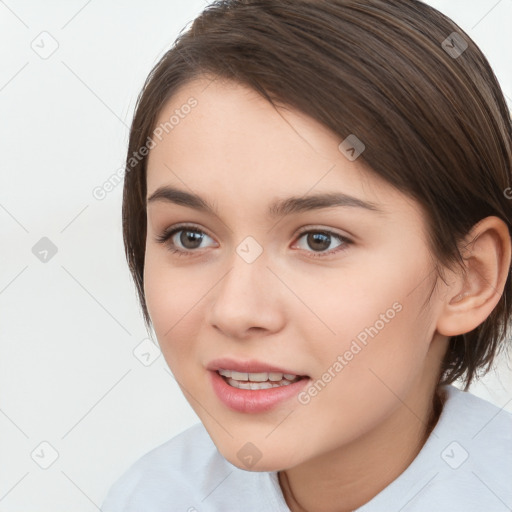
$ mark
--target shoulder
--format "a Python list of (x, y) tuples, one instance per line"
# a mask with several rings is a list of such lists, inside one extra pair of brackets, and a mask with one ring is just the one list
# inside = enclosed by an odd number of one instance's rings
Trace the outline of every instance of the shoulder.
[(436, 474), (429, 486), (432, 500), (440, 500), (439, 505), (450, 506), (452, 510), (497, 510), (505, 503), (512, 504), (512, 414), (481, 398), (452, 386), (446, 386), (444, 390), (446, 398), (443, 411), (437, 425), (425, 446), (429, 461), (436, 461), (434, 466)]
[(186, 473), (197, 469), (199, 461), (204, 464), (206, 458), (218, 455), (220, 460), (221, 457), (203, 425), (200, 423), (194, 425), (162, 444), (153, 449), (144, 455), (134, 463), (131, 469), (144, 475), (147, 469), (151, 469), (163, 475), (177, 471), (180, 473)]
[(262, 504), (270, 510), (280, 510), (276, 475), (271, 473), (260, 473), (243, 470), (231, 464), (220, 454), (202, 423), (198, 423), (142, 456), (112, 485), (101, 507), (103, 512), (159, 512), (171, 510), (180, 510), (184, 512), (206, 512), (230, 509), (234, 495), (244, 503), (246, 512), (257, 512)]
[(495, 447), (503, 449), (512, 449), (512, 413), (503, 408), (497, 406), (468, 392), (462, 391), (453, 386), (445, 386), (446, 398), (445, 404), (446, 412), (441, 418), (442, 422), (440, 425), (443, 431), (455, 430), (460, 436), (468, 440), (471, 447), (478, 451)]
[(391, 503), (408, 510), (420, 512), (435, 510), (449, 510), (453, 512), (473, 512), (507, 510), (512, 503), (512, 414), (483, 399), (450, 385), (442, 388), (444, 399), (443, 409), (436, 425), (418, 455), (406, 470), (382, 492), (358, 510), (366, 512), (385, 510)]
[(499, 473), (508, 478), (507, 487), (512, 480), (512, 413), (487, 401), (468, 392), (464, 392), (452, 386), (448, 386), (447, 388), (449, 406), (442, 425), (441, 434), (452, 432), (454, 438), (459, 439), (461, 444), (465, 444), (468, 457), (469, 466), (486, 473), (492, 473), (496, 478), (500, 479)]
[(211, 463), (220, 471), (229, 464), (217, 451), (203, 425), (199, 423), (191, 427), (148, 452), (133, 463), (111, 487), (102, 506), (103, 512), (115, 512), (129, 510), (152, 510), (164, 510), (158, 506), (166, 503), (174, 503), (179, 496), (194, 488), (200, 475), (200, 469)]
[(437, 446), (440, 451), (439, 456), (443, 463), (443, 470), (439, 475), (444, 477), (444, 483), (441, 478), (434, 487), (439, 486), (444, 487), (446, 497), (451, 489), (452, 499), (467, 502), (467, 510), (498, 509), (505, 503), (512, 505), (512, 413), (470, 393), (462, 391), (449, 385), (446, 389), (447, 394), (446, 411), (438, 430), (439, 442)]

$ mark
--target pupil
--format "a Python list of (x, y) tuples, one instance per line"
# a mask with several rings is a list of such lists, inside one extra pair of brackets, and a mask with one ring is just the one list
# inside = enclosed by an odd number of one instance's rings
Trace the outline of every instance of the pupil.
[[(327, 235), (320, 233), (316, 233), (314, 234), (309, 234), (308, 237), (308, 243), (312, 249), (324, 250), (328, 248), (329, 246), (329, 235)], [(317, 246), (318, 242), (320, 242), (320, 246)]]
[[(183, 245), (184, 247), (188, 249), (192, 249), (197, 248), (200, 244), (202, 239), (202, 235), (200, 233), (192, 231), (183, 231), (180, 237), (180, 241)], [(189, 242), (192, 242), (192, 246), (189, 245)], [(195, 245), (194, 246), (194, 242), (199, 242)]]

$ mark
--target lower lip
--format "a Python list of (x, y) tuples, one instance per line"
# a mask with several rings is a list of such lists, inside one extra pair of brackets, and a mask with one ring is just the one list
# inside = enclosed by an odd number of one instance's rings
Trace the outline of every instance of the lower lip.
[(211, 371), (211, 380), (213, 388), (218, 397), (226, 406), (235, 411), (245, 413), (258, 413), (267, 411), (275, 407), (280, 403), (297, 395), (306, 385), (310, 379), (308, 378), (303, 378), (296, 382), (291, 384), (267, 389), (253, 390), (240, 389), (229, 385), (216, 371)]

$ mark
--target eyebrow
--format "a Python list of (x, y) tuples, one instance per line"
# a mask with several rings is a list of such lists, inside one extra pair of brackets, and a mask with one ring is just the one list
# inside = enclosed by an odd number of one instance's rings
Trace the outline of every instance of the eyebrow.
[[(374, 204), (343, 193), (319, 193), (319, 194), (297, 197), (297, 196), (276, 200), (269, 206), (268, 215), (271, 218), (283, 217), (291, 214), (333, 207), (355, 207), (378, 212), (383, 212)], [(172, 187), (168, 186), (161, 186), (147, 198), (147, 204), (159, 201), (167, 202), (191, 208), (218, 216), (218, 212), (216, 207), (206, 199), (196, 194)]]

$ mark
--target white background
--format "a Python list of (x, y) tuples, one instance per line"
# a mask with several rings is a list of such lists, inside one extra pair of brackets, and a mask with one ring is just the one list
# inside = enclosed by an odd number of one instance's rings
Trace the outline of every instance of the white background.
[[(207, 4), (201, 0), (154, 0), (150, 2), (111, 0), (34, 1), (0, 0), (0, 462), (0, 512), (30, 511), (81, 512), (97, 511), (109, 487), (136, 458), (198, 421), (160, 356), (147, 367), (132, 352), (147, 336), (124, 257), (121, 232), (121, 183), (102, 200), (95, 199), (91, 193), (124, 165), (129, 127), (137, 95), (149, 71), (182, 30)], [(459, 23), (486, 53), (512, 106), (512, 77), (511, 40), (512, 0), (433, 0), (429, 2)], [(499, 370), (472, 387), (472, 392), (512, 411), (512, 367), (502, 359)], [(32, 247), (45, 236), (57, 247), (57, 253), (44, 264), (33, 254)], [(42, 52), (42, 37), (46, 51), (58, 43), (55, 53), (43, 60), (33, 48)], [(39, 466), (50, 463), (54, 449), (59, 456), (47, 470)]]

